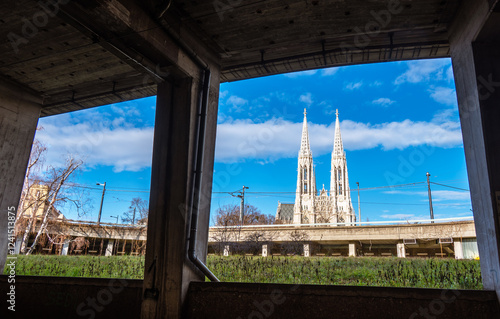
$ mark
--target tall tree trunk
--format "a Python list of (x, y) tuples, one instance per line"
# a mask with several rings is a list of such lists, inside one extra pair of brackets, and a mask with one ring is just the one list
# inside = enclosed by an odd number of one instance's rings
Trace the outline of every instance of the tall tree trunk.
[(61, 188), (67, 179), (82, 163), (76, 163), (71, 159), (66, 170), (62, 173), (57, 187), (53, 193), (49, 203), (44, 211), (42, 223), (38, 232), (31, 246), (26, 255), (30, 255), (36, 247), (40, 238), (40, 236), (44, 233), (48, 223), (48, 219), (50, 212), (54, 207), (55, 202), (57, 201), (59, 192)]

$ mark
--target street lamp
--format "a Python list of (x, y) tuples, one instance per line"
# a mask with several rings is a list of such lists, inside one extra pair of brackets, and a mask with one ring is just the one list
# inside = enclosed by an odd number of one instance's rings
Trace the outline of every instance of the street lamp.
[(103, 183), (96, 183), (96, 185), (101, 186), (103, 186), (103, 190), (101, 199), (100, 208), (98, 216), (98, 220), (97, 223), (99, 226), (102, 212), (103, 202), (104, 197), (106, 188), (106, 182)]
[(118, 215), (116, 216), (109, 216), (112, 218), (116, 218), (117, 219), (116, 224), (118, 224), (119, 215), (118, 217)]
[(359, 190), (360, 192), (359, 186), (359, 182), (356, 182), (357, 186), (358, 196), (358, 208), (359, 220), (359, 224), (357, 225), (361, 226), (361, 219), (360, 204), (360, 195)]

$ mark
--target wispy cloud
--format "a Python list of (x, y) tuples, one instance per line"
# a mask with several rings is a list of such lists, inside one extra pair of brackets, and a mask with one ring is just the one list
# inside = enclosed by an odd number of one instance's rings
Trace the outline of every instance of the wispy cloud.
[(284, 76), (290, 78), (294, 78), (305, 77), (314, 75), (319, 71), (315, 70), (309, 70), (307, 71), (294, 72), (290, 73), (284, 74)]
[(300, 95), (299, 100), (304, 103), (308, 106), (311, 106), (313, 102), (312, 98), (312, 94), (310, 93), (305, 93), (307, 94)]
[(321, 75), (324, 76), (331, 76), (335, 74), (339, 71), (339, 68), (335, 67), (331, 68), (324, 69), (321, 71)]
[[(394, 83), (397, 85), (405, 83), (418, 83), (431, 80), (440, 80), (444, 79), (444, 76), (449, 76), (449, 71), (444, 69), (449, 65), (449, 61), (445, 59), (431, 59), (433, 60), (417, 61), (413, 61), (407, 62), (408, 70), (406, 71), (398, 77), (396, 79)], [(444, 75), (445, 71), (448, 74)]]
[(378, 99), (374, 100), (373, 99), (372, 104), (379, 105), (385, 107), (387, 107), (396, 102), (388, 98), (380, 98)]
[(457, 105), (457, 100), (456, 93), (455, 89), (444, 87), (431, 87), (429, 90), (431, 98), (435, 100), (436, 102), (447, 105)]
[(236, 110), (237, 110), (241, 111), (243, 106), (247, 105), (248, 104), (248, 100), (245, 99), (237, 96), (235, 95), (231, 95), (226, 101), (226, 105), (230, 105)]
[(362, 87), (363, 83), (364, 82), (361, 81), (357, 82), (351, 82), (346, 84), (344, 88), (345, 90), (352, 91), (358, 89)]

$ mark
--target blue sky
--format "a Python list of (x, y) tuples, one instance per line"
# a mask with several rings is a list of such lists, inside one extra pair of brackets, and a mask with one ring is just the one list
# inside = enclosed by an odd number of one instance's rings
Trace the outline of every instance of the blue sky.
[[(362, 221), (405, 220), (429, 217), (425, 172), (431, 172), (431, 180), (454, 188), (432, 184), (435, 218), (472, 216), (469, 193), (459, 189), (468, 189), (468, 185), (451, 63), (449, 59), (441, 59), (353, 66), (295, 73), (221, 84), (220, 94), (212, 211), (226, 204), (239, 204), (239, 199), (232, 197), (229, 193), (247, 186), (246, 202), (260, 208), (263, 213), (275, 215), (278, 201), (293, 204), (296, 181), (297, 160), (304, 108), (308, 109), (309, 134), (316, 172), (317, 188), (329, 188), (330, 155), (333, 145), (335, 109), (339, 109), (343, 141), (346, 152), (353, 203), (357, 214), (357, 201), (356, 182), (360, 183)], [(155, 97), (40, 119), (40, 125), (44, 127), (36, 136), (49, 146), (48, 163), (58, 164), (66, 152), (77, 153), (85, 159), (86, 165), (75, 181), (78, 185), (86, 185), (95, 207), (83, 219), (96, 220), (102, 187), (96, 186), (96, 182), (108, 182), (103, 211), (103, 221), (114, 221), (109, 216), (124, 213), (133, 197), (148, 198), (154, 119)], [(72, 218), (77, 218), (69, 207), (63, 213)], [(390, 185), (421, 183), (402, 187), (388, 188)]]

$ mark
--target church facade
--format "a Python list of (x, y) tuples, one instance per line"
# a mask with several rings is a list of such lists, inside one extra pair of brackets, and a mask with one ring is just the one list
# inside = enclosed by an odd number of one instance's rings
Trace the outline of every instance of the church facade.
[(307, 119), (307, 113), (304, 109), (304, 116), (300, 150), (298, 156), (298, 160), (296, 194), (295, 203), (291, 204), (279, 203), (277, 212), (276, 219), (284, 223), (301, 224), (336, 223), (346, 225), (352, 225), (356, 220), (356, 216), (352, 204), (348, 176), (346, 157), (341, 136), (338, 109), (336, 113), (335, 133), (331, 161), (330, 191), (325, 190), (324, 186), (318, 193), (316, 186), (316, 180), (312, 154), (309, 141)]

